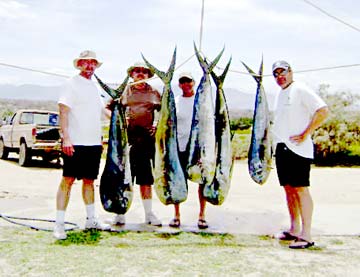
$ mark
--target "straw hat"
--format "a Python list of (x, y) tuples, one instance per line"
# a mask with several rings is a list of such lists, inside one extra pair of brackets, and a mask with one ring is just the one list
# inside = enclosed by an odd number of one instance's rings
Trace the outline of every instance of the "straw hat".
[(149, 78), (153, 77), (154, 75), (154, 70), (150, 68), (144, 63), (140, 62), (136, 62), (133, 66), (130, 66), (127, 70), (128, 75), (131, 77), (131, 75), (132, 71), (136, 68), (144, 68), (148, 70), (149, 72)]
[(73, 63), (75, 68), (80, 69), (78, 65), (78, 61), (81, 60), (88, 60), (92, 59), (97, 61), (97, 68), (101, 66), (102, 64), (96, 57), (96, 53), (90, 50), (86, 50), (82, 52), (81, 52), (79, 56), (79, 58), (74, 59)]

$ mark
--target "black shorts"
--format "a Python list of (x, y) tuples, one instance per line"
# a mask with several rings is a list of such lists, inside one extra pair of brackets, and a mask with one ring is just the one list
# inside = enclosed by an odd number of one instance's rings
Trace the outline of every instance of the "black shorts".
[(152, 173), (152, 165), (154, 164), (155, 146), (155, 140), (154, 136), (151, 136), (148, 130), (141, 128), (132, 128), (128, 129), (128, 133), (130, 148), (130, 162), (132, 178), (139, 185), (152, 185), (154, 181)]
[(63, 177), (74, 177), (78, 179), (88, 179), (93, 180), (97, 179), (99, 171), (101, 155), (102, 151), (102, 146), (100, 145), (98, 146), (74, 146), (74, 152), (71, 157), (64, 154), (62, 155), (64, 164), (63, 165)]
[(188, 159), (189, 155), (187, 150), (182, 152), (181, 151), (177, 152), (179, 153), (179, 157), (180, 163), (186, 178), (187, 178), (187, 167)]
[(292, 151), (283, 143), (278, 143), (276, 148), (275, 157), (278, 178), (281, 186), (289, 185), (293, 187), (305, 187), (310, 186), (310, 170), (312, 159), (302, 157), (298, 155)]

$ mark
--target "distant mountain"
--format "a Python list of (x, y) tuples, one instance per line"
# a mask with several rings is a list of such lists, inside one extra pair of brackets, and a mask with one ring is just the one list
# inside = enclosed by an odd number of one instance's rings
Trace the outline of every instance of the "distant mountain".
[[(11, 99), (43, 101), (57, 101), (60, 92), (61, 86), (41, 86), (37, 85), (27, 84), (25, 85), (16, 86), (14, 85), (0, 85), (0, 99)], [(252, 93), (245, 92), (232, 88), (226, 88), (224, 89), (231, 118), (243, 116), (251, 116), (252, 112), (254, 108), (255, 96), (255, 91)], [(274, 95), (268, 93), (268, 100), (270, 109), (272, 110), (274, 101)], [(162, 92), (162, 89), (158, 90)]]
[(52, 100), (56, 101), (58, 99), (60, 91), (60, 86), (42, 86), (29, 84), (17, 86), (13, 85), (9, 85), (0, 85), (0, 98), (5, 99), (10, 99), (33, 100), (41, 100), (45, 101)]

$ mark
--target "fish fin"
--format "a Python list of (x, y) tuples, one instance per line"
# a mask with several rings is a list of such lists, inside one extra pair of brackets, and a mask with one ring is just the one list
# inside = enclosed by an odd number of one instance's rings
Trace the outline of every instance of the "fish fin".
[(111, 88), (102, 81), (101, 80), (95, 73), (94, 75), (95, 77), (103, 90), (105, 90), (111, 97), (111, 98), (115, 99), (119, 97), (119, 96), (117, 91)]
[(259, 85), (262, 81), (262, 77), (263, 77), (262, 75), (263, 61), (262, 59), (260, 67), (259, 74), (257, 74), (248, 66), (243, 62), (242, 63), (244, 66), (252, 76)]
[(223, 72), (220, 76), (217, 76), (214, 71), (211, 71), (211, 75), (213, 79), (215, 84), (217, 85), (215, 86), (220, 86), (218, 85), (223, 84), (224, 81), (230, 66), (232, 59), (231, 57)]
[(235, 131), (231, 130), (230, 133), (230, 141), (232, 141), (234, 136), (236, 133)]
[(220, 59), (225, 49), (225, 47), (223, 47), (223, 48), (216, 58), (209, 64), (206, 60), (202, 58), (196, 46), (195, 42), (194, 41), (194, 46), (195, 54), (204, 72), (204, 73), (208, 73), (212, 72), (216, 65)]
[(166, 84), (170, 84), (171, 80), (172, 80), (173, 76), (175, 70), (176, 56), (177, 47), (175, 47), (172, 58), (169, 68), (167, 72), (164, 72), (159, 70), (155, 67), (145, 58), (143, 54), (141, 54), (143, 59), (148, 67), (152, 69), (159, 78)]
[(119, 96), (121, 96), (123, 92), (124, 92), (129, 80), (130, 76), (128, 74), (123, 81), (115, 91), (117, 92)]

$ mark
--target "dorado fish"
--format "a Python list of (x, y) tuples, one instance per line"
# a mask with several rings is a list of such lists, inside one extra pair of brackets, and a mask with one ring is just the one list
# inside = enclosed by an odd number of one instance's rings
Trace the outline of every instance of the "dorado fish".
[(203, 71), (203, 75), (197, 88), (194, 100), (193, 115), (188, 147), (189, 147), (189, 155), (187, 169), (188, 178), (194, 182), (205, 185), (210, 184), (213, 180), (215, 173), (216, 161), (215, 130), (214, 107), (211, 88), (210, 77), (210, 73), (214, 68), (219, 60), (224, 50), (224, 48), (210, 65), (200, 56), (195, 44), (194, 45), (195, 53), (198, 60)]
[(163, 204), (177, 204), (186, 200), (188, 191), (187, 181), (181, 165), (178, 153), (177, 122), (175, 100), (173, 92), (171, 88), (171, 82), (175, 68), (176, 54), (176, 48), (175, 48), (170, 66), (167, 73), (158, 70), (143, 57), (145, 62), (160, 78), (163, 81), (164, 85), (161, 101), (161, 109), (159, 113), (159, 118), (155, 135), (155, 158), (153, 172), (155, 190), (160, 200)]
[(221, 75), (217, 76), (212, 70), (211, 75), (217, 88), (216, 92), (215, 109), (215, 128), (216, 150), (216, 167), (215, 176), (212, 182), (204, 186), (203, 193), (204, 196), (207, 201), (215, 205), (221, 205), (224, 201), (228, 193), (230, 186), (233, 163), (231, 140), (231, 135), (229, 113), (223, 88), (223, 84), (231, 62), (231, 58)]
[(272, 157), (270, 133), (270, 115), (265, 92), (262, 85), (263, 69), (263, 61), (262, 59), (259, 71), (257, 75), (244, 63), (243, 64), (251, 75), (252, 75), (257, 83), (257, 88), (255, 100), (255, 105), (253, 119), (253, 125), (251, 137), (251, 142), (248, 155), (248, 168), (251, 178), (257, 183), (261, 185), (265, 183), (271, 170)]
[[(103, 207), (106, 211), (118, 214), (125, 214), (130, 207), (133, 197), (133, 185), (130, 168), (129, 147), (128, 142), (126, 121), (123, 109), (119, 101), (115, 101), (111, 115), (110, 124), (108, 146), (105, 166), (100, 181), (100, 196)], [(129, 77), (125, 78), (125, 79), (118, 89), (114, 90), (109, 87), (105, 84), (95, 75), (96, 78), (103, 89), (114, 99), (119, 98), (125, 89), (128, 81)]]

